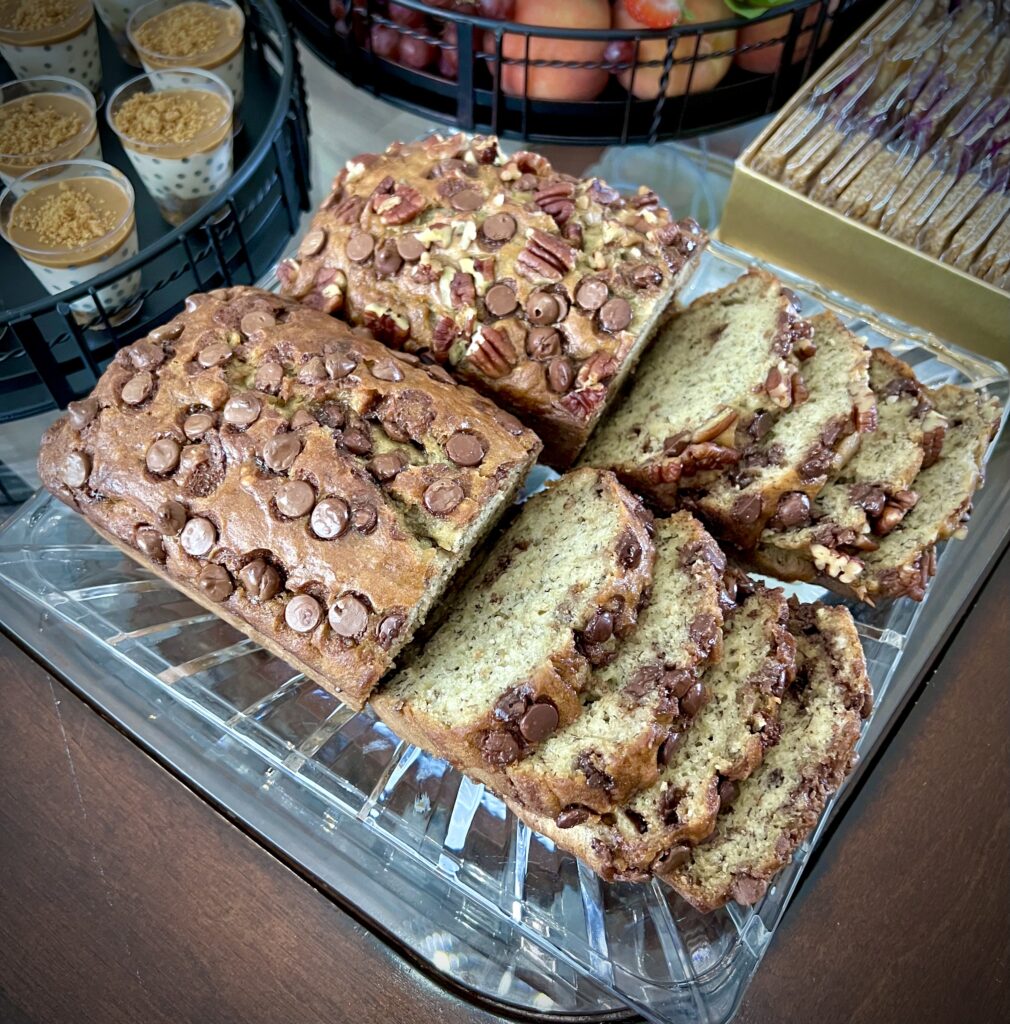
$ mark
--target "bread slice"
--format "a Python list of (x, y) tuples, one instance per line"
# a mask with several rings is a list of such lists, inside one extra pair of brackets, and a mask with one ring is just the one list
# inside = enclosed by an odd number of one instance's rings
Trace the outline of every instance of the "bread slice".
[(591, 866), (606, 880), (644, 881), (667, 860), (680, 858), (683, 843), (699, 841), (712, 831), (720, 804), (720, 793), (730, 781), (746, 778), (760, 762), (765, 748), (776, 740), (779, 697), (794, 668), (794, 642), (786, 627), (788, 607), (782, 591), (747, 585), (738, 591), (739, 606), (728, 614), (724, 629), (723, 658), (703, 675), (708, 701), (673, 748), (666, 751), (658, 782), (631, 799), (621, 810), (597, 818), (586, 809), (567, 808), (556, 818), (538, 814), (511, 801), (512, 809), (535, 829)]
[(568, 726), (582, 711), (580, 696), (588, 681), (591, 665), (610, 656), (618, 641), (634, 624), (644, 592), (651, 582), (655, 553), (650, 515), (610, 472), (587, 469), (571, 472), (528, 501), (480, 567), (448, 605), (443, 623), (421, 651), (371, 699), (374, 709), (400, 736), (447, 759), (478, 780), (507, 784), (502, 768), (528, 754), (556, 729)]
[(774, 875), (789, 862), (798, 847), (815, 826), (829, 798), (851, 769), (862, 721), (869, 713), (872, 697), (860, 643), (850, 613), (842, 607), (792, 605), (789, 628), (796, 637), (797, 676), (784, 695), (779, 719), (780, 741), (767, 752), (759, 768), (741, 785), (734, 799), (722, 808), (714, 833), (706, 842), (682, 853), (676, 864), (670, 861), (656, 873), (702, 913), (713, 910), (732, 900), (747, 906), (760, 900)]
[(580, 464), (604, 466), (660, 507), (674, 509), (682, 482), (697, 472), (733, 465), (739, 457), (737, 437), (749, 442), (747, 431), (761, 412), (761, 429), (793, 401), (792, 382), (798, 368), (797, 352), (805, 356), (811, 327), (799, 317), (798, 300), (776, 277), (761, 270), (752, 270), (721, 290), (701, 297), (666, 326), (643, 359), (631, 387), (592, 436)]
[(613, 660), (592, 670), (582, 698), (582, 713), (566, 728), (549, 737), (533, 754), (507, 769), (511, 783), (521, 803), (554, 818), (566, 808), (587, 808), (601, 814), (626, 802), (633, 794), (655, 782), (659, 773), (658, 753), (672, 736), (674, 744), (703, 704), (705, 691), (700, 675), (707, 664), (720, 658), (722, 643), (725, 556), (692, 515), (682, 512), (656, 522), (656, 563), (650, 597), (632, 633), (620, 642)]
[(746, 551), (754, 547), (764, 527), (786, 495), (802, 495), (809, 499), (818, 493), (830, 475), (844, 465), (858, 446), (860, 432), (873, 429), (876, 421), (875, 403), (868, 379), (869, 353), (862, 341), (846, 329), (834, 314), (823, 313), (811, 320), (816, 351), (802, 366), (802, 377), (794, 378), (793, 387), (800, 392), (787, 411), (775, 419), (766, 433), (741, 452), (737, 465), (717, 477), (704, 491), (682, 491), (682, 500), (699, 514), (716, 535)]

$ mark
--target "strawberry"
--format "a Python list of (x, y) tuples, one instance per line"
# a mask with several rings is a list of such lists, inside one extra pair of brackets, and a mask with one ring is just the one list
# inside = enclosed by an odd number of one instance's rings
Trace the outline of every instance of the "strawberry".
[(649, 28), (659, 29), (671, 27), (679, 22), (682, 16), (681, 0), (626, 0), (626, 9), (633, 18)]

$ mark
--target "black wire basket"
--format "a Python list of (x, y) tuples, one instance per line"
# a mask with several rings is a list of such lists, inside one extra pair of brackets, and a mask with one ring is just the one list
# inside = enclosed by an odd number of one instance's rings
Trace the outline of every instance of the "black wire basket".
[[(339, 74), (396, 105), (443, 123), (535, 142), (595, 145), (653, 143), (731, 126), (776, 110), (880, 4), (882, 0), (791, 0), (753, 19), (737, 16), (717, 0), (685, 0), (703, 12), (719, 11), (728, 15), (717, 21), (685, 20), (669, 29), (621, 28), (544, 27), (478, 16), (478, 4), (465, 0), (281, 0), (307, 45)], [(623, 1), (585, 0), (605, 22), (628, 25)], [(586, 5), (543, 1), (542, 9), (567, 10), (573, 22)]]
[[(169, 229), (100, 112), (99, 120), (104, 158), (125, 173), (134, 185), (140, 248), (137, 255), (105, 273), (57, 295), (48, 295), (13, 250), (0, 244), (0, 423), (58, 407), (89, 392), (116, 351), (175, 314), (191, 292), (259, 280), (273, 266), (298, 228), (309, 201), (308, 127), (302, 71), (285, 20), (273, 0), (242, 0), (246, 15), (245, 92), (242, 108), (243, 130), (234, 138), (234, 174), (224, 190), (177, 227)], [(104, 306), (98, 292), (141, 271), (140, 307), (137, 314), (118, 324), (123, 310)], [(138, 72), (123, 63), (111, 39), (100, 26), (105, 95)], [(84, 322), (71, 308), (71, 303), (90, 296), (96, 312)], [(0, 78), (12, 78), (5, 66), (0, 61)]]

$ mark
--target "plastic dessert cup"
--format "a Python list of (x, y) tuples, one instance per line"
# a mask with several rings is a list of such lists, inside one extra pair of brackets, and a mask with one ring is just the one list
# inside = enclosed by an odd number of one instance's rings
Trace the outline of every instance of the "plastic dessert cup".
[(108, 102), (106, 116), (140, 178), (166, 220), (177, 226), (223, 188), (232, 174), (232, 91), (220, 78), (209, 72), (189, 70), (185, 71), (162, 71), (138, 76), (119, 87)]
[(210, 71), (219, 76), (233, 91), (236, 108), (240, 105), (243, 93), (244, 13), (232, 0), (153, 0), (135, 11), (129, 21), (127, 34), (146, 72), (184, 68), (193, 68)]
[(10, 82), (0, 86), (0, 180), (6, 185), (32, 168), (47, 163), (70, 159), (102, 159), (101, 145), (97, 125), (96, 106), (93, 94), (78, 82), (55, 75)]
[(0, 53), (19, 79), (57, 74), (78, 81), (96, 94), (100, 93), (102, 75), (96, 24), (91, 0), (0, 0)]
[(127, 35), (127, 28), (131, 14), (146, 2), (145, 0), (94, 0), (94, 4), (99, 17), (106, 27), (124, 61), (136, 67), (141, 67), (140, 60)]
[[(73, 288), (125, 262), (137, 253), (138, 245), (134, 211), (134, 192), (126, 176), (108, 164), (90, 159), (51, 163), (32, 169), (17, 179), (0, 194), (0, 235), (10, 244), (51, 295)], [(135, 271), (97, 290), (97, 298), (112, 325), (126, 321), (139, 309), (140, 271)], [(105, 327), (93, 297), (87, 296), (70, 303), (76, 319), (97, 330)]]

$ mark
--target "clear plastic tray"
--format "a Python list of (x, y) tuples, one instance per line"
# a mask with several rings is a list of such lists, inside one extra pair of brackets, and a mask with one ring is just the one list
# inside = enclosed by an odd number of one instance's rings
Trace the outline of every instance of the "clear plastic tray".
[[(539, 1013), (614, 1017), (630, 1008), (654, 1021), (726, 1021), (732, 1015), (786, 908), (832, 809), (757, 907), (699, 915), (661, 884), (608, 884), (517, 822), (498, 799), (441, 762), (400, 741), (368, 712), (356, 713), (98, 538), (82, 518), (40, 493), (0, 530), (0, 617), (21, 641), (147, 747), (290, 861), (421, 961), (487, 1000)], [(860, 742), (864, 759), (878, 745), (1009, 532), (1010, 458), (1005, 438), (999, 444), (966, 541), (947, 544), (923, 606), (904, 599), (874, 609), (853, 603), (878, 704)], [(910, 363), (925, 383), (960, 382), (1008, 401), (1006, 368), (875, 315), (785, 273), (810, 315), (827, 305), (873, 345), (885, 345)], [(755, 260), (714, 243), (685, 300), (725, 284)], [(815, 587), (798, 587), (803, 597), (839, 600)]]

